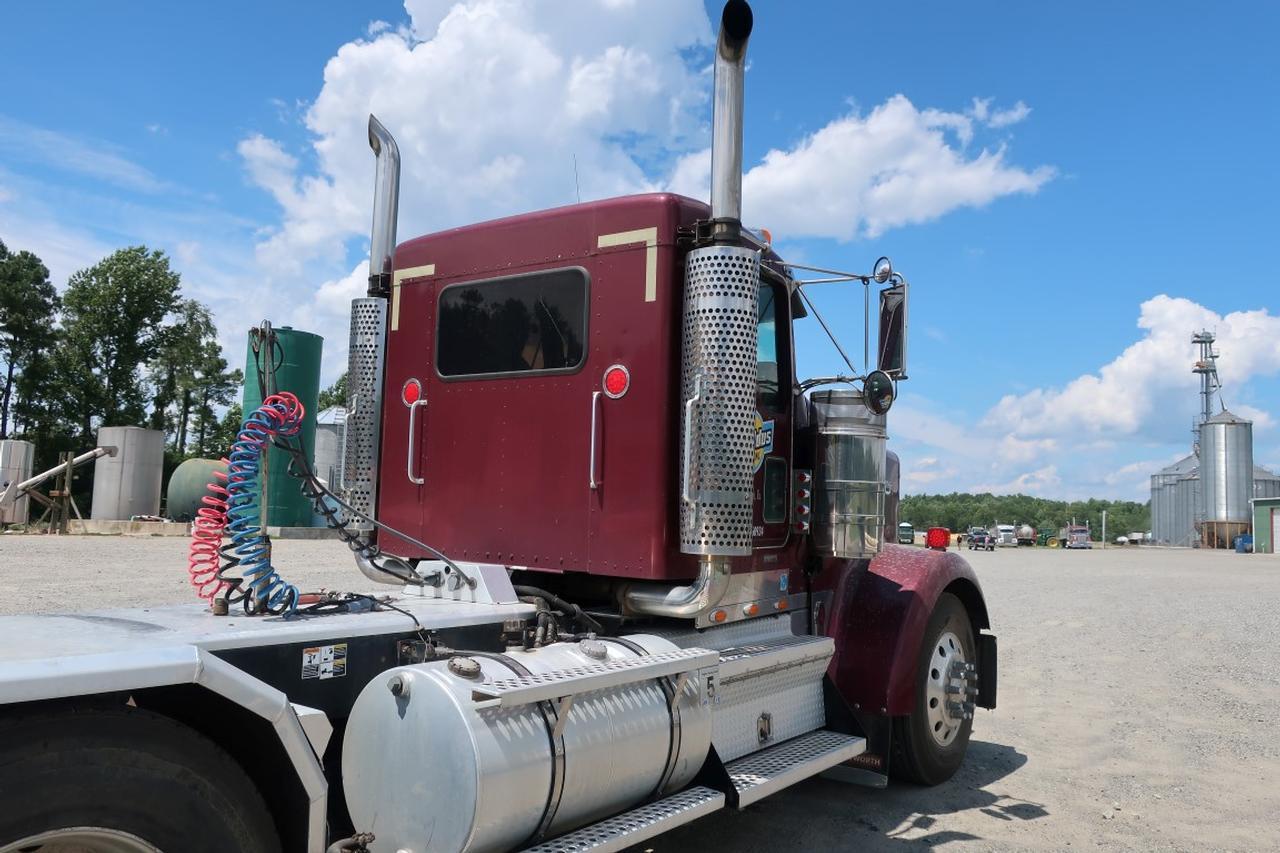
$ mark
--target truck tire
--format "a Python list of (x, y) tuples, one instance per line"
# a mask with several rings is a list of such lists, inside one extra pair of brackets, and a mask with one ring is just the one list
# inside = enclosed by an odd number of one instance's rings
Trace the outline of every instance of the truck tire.
[(949, 779), (963, 763), (972, 728), (972, 719), (956, 719), (946, 711), (946, 702), (961, 697), (945, 694), (949, 668), (957, 661), (976, 663), (976, 647), (970, 617), (958, 597), (944, 592), (939, 598), (929, 619), (917, 661), (917, 676), (913, 712), (908, 716), (895, 718), (893, 724), (893, 747), (891, 771), (894, 776), (923, 785), (937, 785)]
[(213, 741), (174, 720), (132, 707), (94, 707), (0, 718), (0, 790), (6, 793), (0, 813), (0, 853), (37, 853), (44, 850), (109, 853), (281, 853), (274, 823), (257, 789), (237, 763)]

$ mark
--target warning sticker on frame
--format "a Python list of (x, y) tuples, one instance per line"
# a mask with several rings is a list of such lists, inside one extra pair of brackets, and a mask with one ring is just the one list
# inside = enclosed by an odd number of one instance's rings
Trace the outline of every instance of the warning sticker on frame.
[(306, 648), (302, 652), (302, 679), (327, 679), (345, 676), (347, 660), (347, 643)]

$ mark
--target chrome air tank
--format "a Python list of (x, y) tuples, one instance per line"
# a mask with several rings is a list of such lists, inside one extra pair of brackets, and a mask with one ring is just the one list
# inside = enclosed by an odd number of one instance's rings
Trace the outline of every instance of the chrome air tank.
[[(565, 672), (677, 650), (669, 641), (647, 634), (555, 644), (538, 650), (479, 655), (391, 669), (367, 684), (356, 700), (346, 728), (342, 756), (342, 771), (347, 803), (355, 828), (377, 835), (371, 852), (499, 851), (515, 848), (539, 834), (555, 835), (628, 809), (656, 794), (684, 787), (701, 768), (709, 747), (711, 724), (702, 679), (692, 676), (672, 703), (667, 681), (648, 679), (575, 695), (563, 728), (555, 726), (559, 701), (496, 708), (472, 695), (480, 685), (522, 676), (565, 678)], [(564, 692), (573, 694), (571, 673)]]

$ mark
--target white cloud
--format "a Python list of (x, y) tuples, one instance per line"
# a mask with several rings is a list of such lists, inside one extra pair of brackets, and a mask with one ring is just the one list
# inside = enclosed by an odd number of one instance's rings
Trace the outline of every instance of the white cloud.
[(1024, 438), (1079, 436), (1138, 436), (1174, 411), (1192, 416), (1188, 405), (1200, 380), (1190, 372), (1196, 351), (1190, 340), (1192, 333), (1203, 328), (1216, 330), (1222, 355), (1218, 365), (1228, 403), (1232, 387), (1238, 387), (1253, 377), (1280, 372), (1280, 318), (1263, 309), (1235, 312), (1223, 316), (1189, 299), (1160, 295), (1143, 302), (1137, 323), (1144, 336), (1094, 373), (1086, 373), (1058, 388), (1040, 388), (1023, 394), (1006, 396), (987, 414), (985, 425)]
[(1022, 473), (1005, 482), (985, 483), (978, 483), (969, 487), (968, 491), (979, 493), (989, 492), (996, 494), (1024, 494), (1051, 497), (1055, 497), (1060, 494), (1063, 482), (1056, 465), (1048, 465), (1038, 469)]
[(87, 176), (125, 189), (154, 193), (162, 192), (167, 187), (153, 175), (151, 171), (129, 159), (105, 142), (84, 139), (0, 116), (0, 152), (11, 162), (34, 163), (60, 171)]
[(568, 9), (550, 0), (475, 0), (456, 4), (409, 1), (412, 27), (344, 44), (326, 65), (322, 89), (306, 114), (306, 126), (314, 136), (315, 171), (300, 171), (297, 158), (272, 139), (252, 134), (239, 147), (253, 181), (269, 191), (284, 209), (283, 223), (263, 245), (262, 258), (287, 272), (312, 258), (335, 258), (347, 240), (367, 233), (374, 161), (368, 149), (364, 117), (372, 111), (394, 132), (402, 152), (401, 235), (414, 234), (576, 200), (574, 158), (584, 199), (658, 188), (641, 164), (668, 150), (685, 151), (705, 124), (706, 89), (682, 52), (710, 40), (710, 25), (700, 5), (667, 0), (646, 3), (586, 2)]
[[(1009, 163), (1004, 145), (970, 155), (964, 150), (974, 134), (974, 118), (969, 114), (917, 108), (904, 96), (896, 95), (864, 116), (854, 113), (836, 119), (787, 150), (773, 149), (744, 176), (743, 198), (745, 222), (767, 222), (776, 232), (790, 236), (823, 237), (841, 240), (876, 236), (891, 228), (930, 221), (960, 207), (982, 207), (1005, 195), (1035, 193), (1056, 174), (1051, 167), (1043, 166), (1028, 170)], [(678, 162), (671, 181), (680, 190), (705, 197), (710, 156), (702, 152)], [(952, 144), (947, 133), (954, 134), (960, 144)]]

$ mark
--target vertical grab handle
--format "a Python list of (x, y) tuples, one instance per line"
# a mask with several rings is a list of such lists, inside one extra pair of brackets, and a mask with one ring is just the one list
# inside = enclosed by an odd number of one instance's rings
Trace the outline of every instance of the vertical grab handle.
[(693, 393), (685, 403), (684, 424), (684, 441), (682, 471), (682, 484), (681, 493), (684, 503), (692, 503), (690, 476), (690, 466), (692, 455), (693, 423), (693, 414), (695, 406), (700, 403), (702, 374), (698, 373), (693, 378)]
[(592, 392), (590, 428), (591, 432), (590, 441), (589, 464), (589, 486), (590, 490), (597, 490), (601, 482), (596, 477), (597, 438), (599, 405), (602, 391)]
[(416, 412), (419, 407), (425, 407), (428, 402), (424, 399), (419, 399), (414, 401), (409, 405), (407, 454), (406, 469), (407, 476), (410, 482), (416, 485), (421, 485), (425, 483), (425, 478), (416, 476), (415, 471), (416, 443)]
[(351, 397), (350, 407), (344, 416), (339, 473), (339, 487), (344, 490), (347, 488), (346, 473), (350, 420), (356, 415), (359, 404), (359, 393)]

